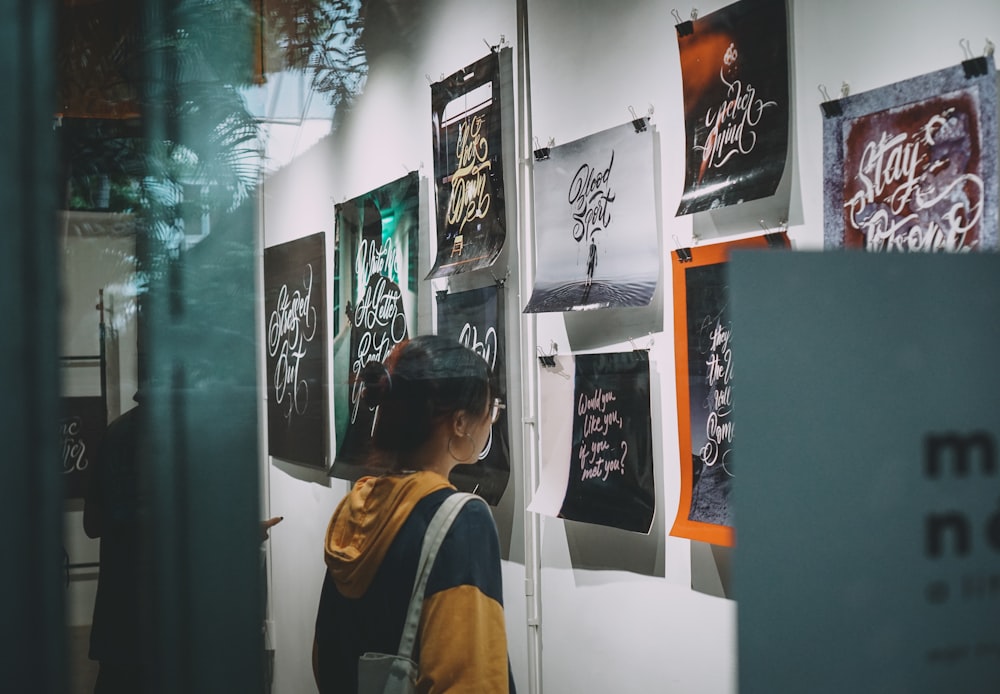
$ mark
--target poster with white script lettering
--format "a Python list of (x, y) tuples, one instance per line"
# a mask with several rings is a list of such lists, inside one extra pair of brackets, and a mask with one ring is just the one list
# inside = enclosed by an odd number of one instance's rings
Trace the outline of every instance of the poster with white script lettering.
[(683, 87), (687, 154), (685, 184), (677, 216), (733, 205), (773, 195), (783, 175), (788, 147), (789, 95), (787, 19), (784, 0), (740, 1), (677, 27)]
[(724, 243), (686, 249), (673, 253), (674, 314), (676, 381), (681, 487), (679, 505), (671, 535), (726, 546), (734, 545), (730, 496), (735, 471), (732, 455), (734, 443), (734, 418), (731, 402), (734, 373), (734, 343), (729, 313), (729, 292), (726, 266), (729, 254), (735, 248), (789, 247), (787, 234), (782, 232)]
[(100, 396), (81, 396), (79, 397), (61, 397), (60, 405), (61, 470), (63, 474), (65, 498), (84, 498), (87, 478), (93, 461), (108, 424), (105, 398)]
[(653, 131), (627, 123), (550, 149), (549, 158), (534, 164), (536, 248), (536, 283), (524, 312), (531, 313), (643, 306), (648, 305), (655, 291), (660, 271), (653, 170)]
[(826, 248), (854, 248), (872, 252), (964, 252), (996, 249), (998, 244), (997, 213), (997, 87), (993, 59), (979, 58), (939, 71), (824, 104), (824, 239)]
[(655, 489), (653, 472), (649, 356), (647, 351), (553, 357), (554, 365), (541, 369), (539, 380), (542, 403), (543, 429), (540, 483), (527, 510), (547, 515), (648, 534), (655, 514)]
[(502, 151), (501, 123), (504, 95), (501, 86), (501, 59), (510, 62), (511, 48), (494, 52), (431, 86), (432, 120), (437, 231), (437, 249), (434, 263), (426, 278), (439, 278), (493, 266), (506, 239), (506, 219)]
[[(477, 353), (490, 365), (493, 375), (493, 396), (507, 402), (505, 330), (504, 326), (503, 295), (496, 284), (481, 288), (458, 292), (439, 293), (437, 297), (438, 315), (437, 335), (454, 338)], [(458, 465), (451, 473), (450, 480), (460, 490), (476, 493), (491, 505), (496, 505), (506, 489), (510, 474), (508, 425), (507, 410), (503, 409), (493, 425), (489, 439), (473, 465)]]
[(266, 336), (268, 451), (271, 456), (294, 463), (325, 469), (328, 464), (328, 404), (326, 332), (326, 269), (325, 232), (264, 248), (264, 285)]
[(655, 512), (650, 400), (649, 352), (636, 350), (622, 353), (576, 355), (575, 360), (575, 381), (570, 473), (565, 496), (559, 514), (562, 518), (643, 533), (649, 532)]
[(356, 377), (368, 362), (383, 362), (394, 347), (415, 332), (419, 279), (417, 268), (418, 260), (420, 180), (415, 171), (336, 207), (340, 265), (337, 269), (340, 295), (348, 297), (346, 311), (348, 316), (349, 354), (346, 368), (335, 373), (335, 424), (338, 448), (331, 475), (351, 480), (369, 472), (369, 447), (375, 412), (363, 404), (363, 385)]

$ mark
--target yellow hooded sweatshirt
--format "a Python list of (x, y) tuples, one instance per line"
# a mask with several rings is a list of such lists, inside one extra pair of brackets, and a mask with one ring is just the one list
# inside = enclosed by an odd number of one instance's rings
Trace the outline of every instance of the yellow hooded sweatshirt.
[[(456, 491), (447, 479), (431, 471), (361, 478), (339, 505), (330, 520), (325, 541), (326, 576), (316, 622), (317, 676), (321, 692), (357, 692), (357, 658), (366, 651), (396, 654), (426, 526), (443, 500)], [(427, 585), (414, 657), (419, 666), (418, 692), (483, 693), (514, 691), (508, 661), (502, 601), (499, 544), (491, 514), (482, 503), (464, 506), (442, 545)]]

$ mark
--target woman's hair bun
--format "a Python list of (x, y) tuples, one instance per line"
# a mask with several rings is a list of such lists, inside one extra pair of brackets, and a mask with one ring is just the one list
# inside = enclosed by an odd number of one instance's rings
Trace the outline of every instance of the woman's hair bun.
[(364, 398), (368, 407), (374, 407), (382, 404), (389, 396), (392, 390), (392, 381), (388, 370), (382, 362), (370, 361), (363, 367), (359, 376), (364, 386)]

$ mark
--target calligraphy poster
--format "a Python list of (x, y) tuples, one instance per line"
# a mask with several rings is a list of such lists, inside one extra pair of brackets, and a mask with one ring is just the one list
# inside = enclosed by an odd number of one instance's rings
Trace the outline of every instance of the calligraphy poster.
[(825, 246), (861, 249), (872, 252), (896, 251), (959, 252), (997, 249), (997, 102), (995, 69), (992, 60), (981, 59), (824, 104), (824, 148)]
[(502, 95), (500, 73), (501, 58), (510, 61), (510, 48), (489, 55), (431, 86), (432, 118), (437, 235), (436, 257), (427, 278), (439, 278), (492, 266), (504, 245), (506, 234), (506, 219), (502, 153), (501, 120)]
[(649, 359), (645, 351), (555, 357), (555, 366), (542, 369), (539, 383), (542, 396), (543, 429), (541, 482), (528, 510), (571, 520), (612, 527), (635, 532), (648, 533), (655, 514), (655, 492), (653, 472)]
[(337, 398), (336, 425), (338, 448), (331, 475), (351, 480), (369, 469), (369, 447), (376, 411), (365, 406), (363, 400), (363, 385), (357, 377), (365, 365), (371, 362), (383, 362), (395, 346), (415, 332), (419, 278), (417, 272), (419, 228), (419, 176), (414, 171), (394, 181), (335, 207), (340, 257), (347, 260), (339, 270), (341, 292), (349, 298), (346, 309), (349, 319), (349, 354), (347, 371), (336, 374), (334, 386), (340, 393)]
[(788, 247), (787, 234), (781, 233), (688, 249), (673, 254), (674, 312), (677, 402), (681, 482), (680, 501), (671, 534), (718, 545), (734, 546), (730, 497), (735, 471), (733, 458), (734, 430), (732, 395), (734, 368), (733, 336), (729, 308), (729, 290), (726, 266), (729, 254), (735, 248)]
[(85, 494), (87, 476), (107, 426), (107, 416), (104, 398), (98, 396), (61, 398), (60, 436), (61, 440), (61, 468), (64, 478), (64, 491), (66, 498), (82, 498)]
[[(503, 294), (495, 284), (483, 288), (459, 292), (438, 294), (438, 334), (456, 339), (477, 353), (489, 364), (494, 375), (495, 396), (507, 401), (505, 332), (504, 325)], [(476, 463), (469, 465), (460, 465), (453, 469), (450, 480), (458, 489), (478, 494), (490, 504), (495, 506), (500, 500), (508, 483), (510, 471), (507, 409), (503, 409), (493, 426), (488, 440)]]
[(678, 40), (682, 75), (686, 137), (686, 167), (685, 184), (677, 216), (733, 205), (773, 195), (782, 177), (788, 148), (789, 88), (787, 21), (784, 0), (742, 0), (678, 27)]
[(550, 149), (549, 158), (534, 165), (536, 248), (536, 274), (534, 290), (524, 311), (530, 313), (648, 305), (654, 293), (660, 270), (653, 169), (653, 132), (629, 123)]
[(326, 263), (325, 232), (318, 233), (264, 249), (264, 285), (266, 336), (268, 451), (271, 456), (291, 462), (324, 469), (328, 464), (328, 422), (329, 414), (327, 376), (326, 324)]

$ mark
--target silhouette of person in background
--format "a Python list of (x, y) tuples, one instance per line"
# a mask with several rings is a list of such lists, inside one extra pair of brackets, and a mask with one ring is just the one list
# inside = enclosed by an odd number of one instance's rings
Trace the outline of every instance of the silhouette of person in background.
[(89, 538), (100, 538), (99, 575), (88, 657), (99, 662), (99, 670), (93, 694), (134, 694), (141, 692), (140, 613), (140, 548), (138, 467), (137, 454), (141, 403), (120, 416), (108, 426), (89, 474), (84, 507), (84, 529)]

